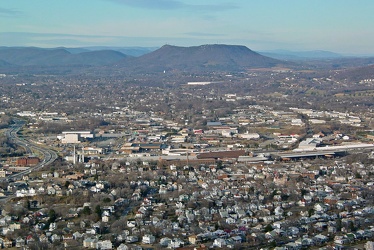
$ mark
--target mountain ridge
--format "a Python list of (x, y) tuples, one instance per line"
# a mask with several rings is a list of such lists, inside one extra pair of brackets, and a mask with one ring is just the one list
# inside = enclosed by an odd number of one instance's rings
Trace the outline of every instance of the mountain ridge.
[(159, 49), (139, 57), (128, 59), (123, 59), (115, 65), (120, 68), (125, 68), (128, 70), (137, 71), (148, 70), (148, 72), (179, 71), (219, 71), (234, 70), (239, 71), (251, 68), (266, 68), (278, 66), (283, 63), (282, 61), (263, 56), (251, 50), (245, 46), (241, 45), (211, 44), (196, 46), (184, 47), (169, 45), (164, 45)]
[(63, 48), (56, 48), (48, 49), (33, 47), (0, 47), (0, 60), (11, 65), (16, 66), (71, 66), (75, 65), (98, 66), (109, 64), (111, 64), (128, 56), (121, 53), (121, 52), (109, 50), (93, 51), (87, 51), (79, 53), (72, 53)]
[(281, 60), (302, 60), (321, 59), (331, 59), (342, 58), (346, 56), (334, 52), (322, 50), (297, 51), (281, 50), (270, 50), (268, 51), (259, 51), (260, 54), (266, 56), (274, 58)]
[[(132, 49), (129, 47), (111, 47), (101, 46), (88, 48), (66, 48), (62, 47), (54, 48), (22, 47), (0, 47), (0, 71), (14, 73), (20, 72), (27, 73), (50, 73), (73, 72), (77, 74), (81, 73), (98, 72), (102, 74), (127, 74), (140, 73), (187, 72), (196, 73), (207, 72), (235, 72), (245, 71), (250, 69), (267, 68), (318, 69), (333, 70), (367, 66), (374, 63), (374, 58), (363, 58), (341, 57), (329, 59), (294, 60), (281, 60), (267, 57), (242, 45), (213, 44), (185, 47), (170, 45), (166, 44), (158, 49), (137, 57), (126, 55), (115, 49), (122, 48)], [(338, 54), (322, 51), (317, 51), (321, 56), (328, 54), (333, 56)], [(140, 47), (134, 47), (136, 53), (147, 50)]]

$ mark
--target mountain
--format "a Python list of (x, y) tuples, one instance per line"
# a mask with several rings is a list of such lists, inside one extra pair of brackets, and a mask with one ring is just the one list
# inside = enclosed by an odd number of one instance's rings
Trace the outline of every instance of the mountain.
[(56, 49), (52, 50), (30, 47), (2, 47), (0, 50), (0, 59), (14, 65), (26, 66), (31, 65), (38, 65), (55, 64), (54, 62), (60, 58), (64, 58), (68, 55), (70, 55), (70, 53), (63, 49)]
[(72, 53), (63, 48), (48, 49), (31, 47), (0, 47), (0, 60), (13, 65), (24, 66), (71, 66), (75, 65), (94, 66), (100, 66), (114, 63), (127, 57), (129, 57), (117, 51), (106, 50), (98, 51), (92, 51), (77, 53)]
[[(74, 50), (79, 50), (79, 49), (88, 51), (107, 50), (112, 50), (120, 52), (126, 55), (137, 57), (147, 54), (159, 48), (157, 47), (119, 47), (99, 46), (92, 46), (94, 47), (89, 47), (77, 48)], [(68, 49), (69, 51), (74, 49)]]
[[(84, 48), (73, 48), (59, 47), (63, 49), (64, 49), (72, 54), (78, 54), (80, 53), (92, 51), (93, 50), (91, 50)], [(104, 50), (109, 50), (107, 49), (101, 49)]]
[(3, 60), (0, 60), (0, 67), (3, 66), (10, 66), (13, 65)]
[(205, 45), (189, 47), (182, 47), (167, 45), (162, 46), (160, 49), (136, 58), (125, 59), (115, 65), (115, 66), (137, 72), (147, 72), (151, 73), (167, 71), (183, 71), (187, 72), (218, 71), (240, 71), (253, 68), (267, 68), (277, 66), (284, 65), (284, 62), (271, 58), (263, 56), (255, 52), (244, 46), (234, 45), (227, 45), (216, 44), (212, 45)]
[(352, 81), (359, 81), (369, 79), (374, 79), (374, 65), (369, 65), (369, 66), (353, 68), (345, 69), (337, 72), (335, 76), (336, 79), (341, 80), (346, 79)]
[(330, 59), (341, 58), (345, 56), (333, 52), (320, 50), (306, 51), (300, 51), (278, 50), (272, 50), (270, 51), (263, 51), (257, 52), (262, 55), (274, 58), (281, 60), (300, 60), (321, 59)]
[(68, 60), (69, 64), (74, 62), (78, 64), (85, 65), (96, 65), (98, 66), (103, 65), (108, 65), (119, 61), (125, 58), (129, 58), (130, 56), (122, 54), (121, 52), (110, 50), (103, 50), (99, 51), (92, 51), (75, 54), (72, 55)]

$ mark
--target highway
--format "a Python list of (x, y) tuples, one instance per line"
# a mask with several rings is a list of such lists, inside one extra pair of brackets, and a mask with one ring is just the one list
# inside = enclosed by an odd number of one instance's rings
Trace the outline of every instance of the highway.
[(36, 171), (53, 163), (58, 157), (56, 153), (52, 150), (43, 148), (32, 143), (23, 138), (19, 138), (17, 134), (20, 129), (25, 125), (25, 121), (18, 119), (14, 119), (14, 123), (5, 133), (8, 138), (14, 143), (24, 148), (27, 154), (32, 154), (38, 151), (42, 156), (42, 161), (25, 171), (19, 172), (0, 179), (2, 181), (16, 180), (20, 179), (25, 175), (31, 173), (32, 171)]

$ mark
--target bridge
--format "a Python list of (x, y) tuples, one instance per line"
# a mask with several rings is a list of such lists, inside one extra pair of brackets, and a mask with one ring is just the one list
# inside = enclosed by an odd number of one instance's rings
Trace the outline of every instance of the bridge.
[(288, 159), (288, 160), (297, 158), (318, 157), (332, 157), (338, 155), (343, 155), (353, 151), (374, 150), (374, 144), (369, 144), (360, 143), (356, 144), (346, 145), (341, 146), (319, 147), (317, 147), (312, 150), (297, 150), (286, 152), (275, 152), (271, 154), (271, 158), (276, 159), (284, 160)]

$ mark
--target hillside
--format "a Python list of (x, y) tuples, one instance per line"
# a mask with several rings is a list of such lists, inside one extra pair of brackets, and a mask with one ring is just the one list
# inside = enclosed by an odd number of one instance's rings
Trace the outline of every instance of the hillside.
[(343, 56), (339, 54), (333, 52), (327, 51), (318, 50), (310, 51), (299, 51), (277, 50), (272, 50), (270, 51), (264, 51), (258, 52), (262, 55), (281, 60), (299, 61), (323, 59), (330, 59), (343, 58)]
[(157, 47), (121, 47), (101, 46), (94, 46), (92, 47), (87, 47), (71, 49), (71, 48), (67, 50), (75, 54), (77, 50), (78, 51), (83, 52), (83, 50), (88, 51), (108, 50), (117, 51), (122, 53), (123, 54), (131, 56), (138, 57), (149, 53), (159, 48)]
[(240, 71), (252, 68), (267, 68), (276, 66), (280, 66), (283, 62), (278, 60), (263, 56), (251, 50), (244, 46), (232, 45), (207, 45), (188, 47), (180, 47), (168, 45), (165, 45), (157, 50), (140, 57), (123, 60), (117, 64), (117, 67), (138, 72), (151, 72), (174, 71), (194, 72), (199, 71)]
[(0, 67), (3, 66), (11, 66), (11, 64), (5, 61), (0, 59)]
[(0, 47), (0, 60), (8, 64), (22, 66), (71, 66), (75, 65), (96, 66), (111, 64), (127, 57), (127, 56), (119, 52), (110, 50), (100, 51), (92, 51), (72, 54), (64, 48), (48, 49), (29, 47)]
[(374, 79), (374, 65), (369, 65), (371, 66), (362, 67), (347, 69), (340, 71), (335, 75), (335, 78), (341, 80), (346, 79), (352, 81), (359, 81), (369, 79)]

